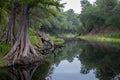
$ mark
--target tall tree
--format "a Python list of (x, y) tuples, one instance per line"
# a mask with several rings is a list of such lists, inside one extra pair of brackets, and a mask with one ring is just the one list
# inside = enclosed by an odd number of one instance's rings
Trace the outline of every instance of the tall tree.
[(13, 3), (12, 9), (10, 14), (9, 17), (8, 28), (7, 26), (6, 30), (2, 36), (0, 42), (6, 41), (10, 42), (11, 45), (13, 45), (15, 41), (14, 29), (15, 27), (16, 16), (18, 7), (18, 0), (14, 0)]
[(97, 1), (93, 4), (91, 4), (87, 1), (89, 0), (82, 0), (81, 2), (82, 8), (83, 6), (82, 11), (80, 15), (80, 20), (81, 20), (84, 31), (85, 32), (87, 33), (94, 29), (97, 29), (94, 31), (101, 29), (100, 27), (112, 27), (110, 26), (114, 27), (113, 26), (118, 28), (119, 26), (120, 19), (119, 18), (119, 13), (118, 15), (119, 8), (116, 7), (119, 7), (118, 3), (120, 2), (117, 0), (108, 0), (110, 1), (106, 0), (95, 0)]
[(98, 8), (101, 12), (101, 17), (105, 18), (105, 19), (111, 16), (112, 16), (113, 12), (112, 14), (114, 8), (117, 4), (118, 0), (108, 0), (110, 1), (106, 0), (96, 0), (96, 4)]
[(41, 1), (43, 0), (29, 0), (31, 1), (27, 0), (22, 1), (20, 2), (22, 10), (21, 9), (21, 14), (20, 18), (18, 31), (17, 38), (15, 42), (15, 43), (11, 49), (8, 53), (9, 54), (6, 54), (4, 58), (9, 60), (9, 63), (12, 64), (17, 63), (15, 64), (20, 63), (30, 63), (34, 61), (39, 60), (43, 57), (42, 56), (41, 54), (37, 54), (34, 48), (33, 48), (29, 39), (29, 12), (30, 8), (32, 8), (38, 4), (40, 3), (41, 4), (45, 5), (45, 7), (49, 7), (49, 5), (55, 6), (57, 7), (61, 6), (59, 3), (59, 2), (52, 0), (46, 1), (48, 0)]

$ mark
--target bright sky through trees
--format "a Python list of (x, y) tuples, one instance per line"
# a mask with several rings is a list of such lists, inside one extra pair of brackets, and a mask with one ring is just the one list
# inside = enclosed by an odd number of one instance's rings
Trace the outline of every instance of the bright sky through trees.
[[(76, 12), (74, 13), (80, 13), (81, 9), (80, 2), (82, 0), (62, 0), (61, 3), (67, 3), (65, 6), (64, 11), (69, 10), (67, 9), (72, 9)], [(96, 1), (94, 0), (87, 0), (90, 1), (92, 3)]]

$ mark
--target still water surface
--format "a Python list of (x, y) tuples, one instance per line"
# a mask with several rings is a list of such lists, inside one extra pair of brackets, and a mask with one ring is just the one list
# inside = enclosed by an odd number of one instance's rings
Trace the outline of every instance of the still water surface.
[(57, 68), (55, 65), (54, 69), (55, 67), (54, 74), (52, 76), (53, 80), (67, 80), (65, 79), (70, 80), (98, 80), (94, 77), (96, 76), (94, 75), (92, 70), (90, 71), (91, 72), (85, 75), (81, 74), (80, 71), (81, 65), (80, 61), (76, 58), (74, 58), (74, 59), (71, 63), (66, 60), (62, 61), (61, 62)]
[(120, 80), (120, 48), (108, 44), (104, 44), (93, 42), (81, 40), (67, 40), (64, 47), (55, 51), (56, 56), (51, 54), (43, 64), (38, 64), (22, 66), (17, 66), (5, 68), (0, 69), (0, 80)]

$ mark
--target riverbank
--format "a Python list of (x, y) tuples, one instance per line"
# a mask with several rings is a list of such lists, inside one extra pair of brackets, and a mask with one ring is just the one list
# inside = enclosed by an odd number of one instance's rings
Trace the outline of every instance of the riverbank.
[(113, 45), (118, 46), (120, 47), (120, 33), (117, 33), (108, 35), (103, 34), (91, 35), (86, 35), (78, 36), (78, 38), (86, 40), (90, 40), (99, 42), (104, 43), (109, 43)]
[[(7, 65), (7, 61), (3, 59), (4, 55), (8, 52), (9, 52), (9, 51), (11, 48), (10, 44), (8, 42), (4, 42), (0, 44), (0, 67), (6, 65)], [(37, 47), (34, 45), (38, 44), (42, 44), (42, 42), (40, 38), (41, 37), (39, 37), (34, 34), (30, 34), (30, 40), (33, 46), (33, 47)], [(49, 36), (49, 39), (55, 43), (56, 44), (63, 44), (64, 43), (64, 39), (63, 38), (59, 38), (55, 36)], [(42, 47), (42, 46), (41, 45), (41, 47)]]

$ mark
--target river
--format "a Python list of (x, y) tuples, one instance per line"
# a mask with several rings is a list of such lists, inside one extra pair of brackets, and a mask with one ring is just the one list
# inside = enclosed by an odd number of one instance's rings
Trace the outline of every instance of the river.
[(99, 43), (90, 41), (82, 40), (77, 40), (73, 39), (75, 40), (66, 40), (65, 43), (65, 47), (62, 48), (55, 51), (54, 54), (48, 56), (48, 57), (44, 63), (31, 65), (19, 66), (15, 66), (3, 68), (0, 69), (0, 80), (120, 80), (120, 48), (115, 46), (109, 45), (111, 44)]

